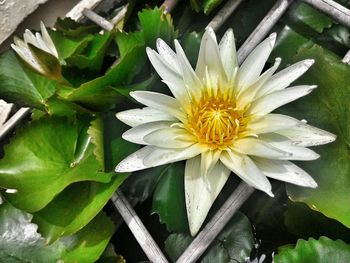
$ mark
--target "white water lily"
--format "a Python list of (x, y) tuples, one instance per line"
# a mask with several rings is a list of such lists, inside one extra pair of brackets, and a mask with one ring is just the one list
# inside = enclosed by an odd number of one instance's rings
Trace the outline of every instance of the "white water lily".
[[(59, 56), (55, 46), (43, 22), (40, 23), (41, 30), (41, 34), (38, 32), (34, 35), (30, 30), (26, 29), (23, 35), (23, 40), (16, 37), (14, 39), (15, 44), (10, 44), (13, 49), (19, 56), (22, 59), (32, 68), (39, 73), (47, 76), (56, 75), (58, 72), (52, 72), (52, 67), (54, 67), (56, 71), (59, 64)], [(57, 59), (57, 63), (52, 63), (55, 65), (49, 65), (50, 62), (44, 60), (39, 56), (38, 51), (33, 50), (31, 45), (39, 50), (43, 51)]]
[(170, 90), (174, 97), (154, 92), (138, 91), (129, 93), (133, 98), (148, 107), (124, 111), (117, 114), (117, 118), (132, 127), (122, 135), (125, 140), (145, 146), (119, 163), (116, 172), (130, 172), (179, 161), (186, 160), (185, 173), (185, 193), (187, 212), (191, 234), (195, 236), (204, 221), (211, 206), (232, 172), (238, 176), (248, 184), (272, 196), (271, 185), (267, 177), (306, 187), (316, 188), (317, 184), (309, 174), (294, 164), (289, 160), (316, 160), (320, 155), (305, 147), (328, 143), (335, 140), (335, 135), (308, 125), (302, 121), (281, 114), (271, 113), (275, 109), (310, 93), (316, 86), (307, 85), (287, 87), (302, 74), (315, 62), (310, 59), (299, 62), (279, 72), (274, 74), (281, 61), (278, 57), (273, 66), (261, 74), (265, 64), (274, 46), (277, 34), (272, 34), (254, 49), (239, 68), (238, 65), (233, 31), (229, 28), (218, 45), (214, 31), (208, 27), (202, 39), (196, 69), (192, 68), (179, 42), (175, 39), (175, 52), (159, 38), (157, 42), (157, 52), (147, 47), (147, 54), (152, 64)]

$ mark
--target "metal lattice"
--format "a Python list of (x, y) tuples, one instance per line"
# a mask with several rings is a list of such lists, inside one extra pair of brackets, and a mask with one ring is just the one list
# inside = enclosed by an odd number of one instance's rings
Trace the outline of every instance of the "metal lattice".
[[(255, 190), (242, 181), (215, 215), (211, 219), (182, 254), (176, 262), (179, 263), (193, 263), (197, 261), (241, 206), (250, 196)], [(125, 196), (118, 189), (113, 195), (111, 199), (114, 205), (140, 245), (150, 262), (159, 263), (164, 263), (169, 262), (156, 243), (142, 222)], [(96, 13), (98, 10), (105, 9), (119, 1), (105, 0), (82, 0), (66, 15), (77, 21), (82, 21), (85, 17), (100, 26), (103, 30), (110, 31), (124, 17), (127, 7), (126, 5), (122, 7), (116, 16), (109, 21), (100, 16)], [(242, 63), (248, 55), (265, 37), (289, 7), (293, 0), (278, 0), (250, 35), (240, 48), (237, 54), (239, 63)], [(350, 28), (350, 10), (337, 3), (332, 0), (300, 0), (319, 10), (346, 27)], [(216, 31), (218, 30), (244, 0), (229, 0), (208, 24)], [(28, 108), (19, 108), (0, 128), (0, 139), (7, 135), (24, 118), (32, 111)], [(177, 0), (165, 0), (163, 4), (165, 12), (170, 12), (176, 4)], [(343, 59), (344, 63), (350, 64), (350, 49)]]

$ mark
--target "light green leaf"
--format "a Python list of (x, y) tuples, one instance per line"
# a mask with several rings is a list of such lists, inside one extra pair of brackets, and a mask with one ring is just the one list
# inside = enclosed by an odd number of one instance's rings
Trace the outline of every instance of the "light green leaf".
[(162, 9), (156, 8), (154, 9), (145, 9), (141, 12), (138, 13), (138, 15), (144, 36), (145, 45), (154, 48), (156, 47), (156, 39), (159, 38), (163, 39), (165, 42), (170, 43), (172, 39), (176, 37), (177, 33), (176, 33), (174, 28), (172, 19), (170, 14), (164, 14)]
[(184, 166), (182, 162), (178, 162), (170, 165), (163, 171), (158, 182), (153, 195), (152, 213), (156, 213), (159, 215), (161, 223), (165, 223), (168, 231), (171, 232), (188, 232), (188, 223), (185, 204), (184, 179)]
[(326, 237), (322, 237), (318, 240), (311, 238), (307, 241), (303, 240), (299, 240), (294, 248), (289, 246), (280, 248), (277, 255), (274, 256), (274, 261), (277, 263), (296, 263), (294, 262), (303, 263), (344, 263), (349, 261), (350, 255), (350, 245), (347, 244), (340, 240), (334, 241)]
[[(0, 186), (4, 188), (16, 189), (17, 193), (5, 194), (6, 198), (15, 206), (29, 212), (34, 212), (39, 210), (46, 206), (52, 199), (66, 187), (75, 182), (91, 180), (105, 183), (110, 181), (112, 174), (107, 174), (100, 171), (101, 167), (96, 160), (93, 154), (93, 145), (89, 143), (79, 152), (79, 134), (80, 130), (79, 125), (67, 122), (63, 119), (53, 118), (45, 118), (32, 122), (20, 129), (12, 140), (10, 144), (5, 146), (5, 154), (4, 158), (0, 160)], [(86, 133), (80, 136), (87, 137)]]

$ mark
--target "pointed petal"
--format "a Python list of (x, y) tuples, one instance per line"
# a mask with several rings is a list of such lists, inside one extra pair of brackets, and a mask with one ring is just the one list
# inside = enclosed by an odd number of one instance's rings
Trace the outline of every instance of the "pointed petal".
[(272, 197), (274, 196), (271, 190), (272, 188), (270, 183), (266, 177), (261, 172), (256, 166), (252, 160), (247, 156), (236, 153), (232, 151), (227, 151), (222, 154), (220, 158), (223, 164), (233, 172), (244, 181), (248, 184), (255, 188), (265, 192)]
[(221, 60), (228, 79), (231, 79), (234, 73), (234, 70), (236, 66), (238, 66), (237, 58), (236, 53), (236, 46), (233, 31), (231, 28), (226, 31), (219, 44), (219, 48)]
[(44, 41), (46, 45), (50, 50), (52, 52), (49, 52), (57, 58), (58, 58), (58, 53), (54, 44), (43, 22), (41, 20), (40, 24), (42, 36)]
[(201, 172), (202, 176), (207, 177), (208, 174), (213, 168), (217, 163), (221, 154), (221, 151), (219, 150), (209, 150), (211, 151), (203, 152), (201, 155)]
[(163, 111), (179, 119), (185, 119), (184, 114), (181, 110), (181, 106), (179, 102), (179, 101), (174, 98), (160, 93), (145, 91), (133, 91), (135, 92), (130, 92), (130, 96), (131, 96), (136, 100), (141, 103), (149, 107), (151, 107), (161, 111)]
[(167, 83), (171, 83), (173, 85), (168, 85), (169, 88), (175, 97), (180, 99), (184, 97), (187, 97), (187, 93), (185, 85), (181, 75), (173, 69), (173, 65), (169, 65), (162, 57), (153, 50), (152, 49), (147, 47), (146, 50), (148, 57), (152, 64), (155, 69), (162, 79)]
[(207, 175), (207, 179), (210, 185), (211, 192), (207, 187), (202, 175), (200, 173), (201, 162), (201, 158), (198, 156), (191, 159), (186, 162), (185, 175), (185, 192), (187, 213), (189, 222), (190, 231), (192, 236), (197, 234), (207, 215), (210, 209), (216, 198), (222, 189), (228, 178), (230, 174), (230, 170), (223, 165), (219, 162), (215, 165), (211, 172)]
[(302, 61), (301, 61), (290, 66), (277, 73), (273, 76), (271, 78), (259, 91), (257, 95), (259, 97), (284, 89), (306, 72), (314, 63), (314, 59), (307, 59)]
[(278, 149), (282, 151), (289, 152), (290, 154), (291, 155), (287, 156), (279, 158), (279, 159), (290, 160), (314, 160), (319, 158), (320, 157), (317, 153), (310, 149), (296, 145), (286, 137), (276, 134), (264, 134), (258, 137), (261, 139), (261, 140)]
[(33, 45), (38, 47), (37, 41), (34, 35), (30, 30), (26, 29), (24, 35), (23, 33), (23, 38), (25, 42), (25, 43), (29, 43)]
[(205, 32), (202, 38), (198, 57), (196, 69), (196, 73), (198, 77), (202, 80), (206, 78), (206, 70), (208, 70), (209, 75), (213, 78), (225, 79), (226, 75), (222, 64), (218, 46), (215, 34), (212, 28), (208, 27)]
[(278, 180), (294, 184), (305, 187), (316, 188), (317, 184), (313, 178), (306, 172), (294, 164), (288, 161), (273, 160), (258, 158), (254, 158), (254, 161), (258, 168), (268, 177)]
[(152, 146), (146, 146), (133, 153), (127, 157), (118, 164), (115, 169), (116, 172), (131, 172), (141, 170), (148, 168), (148, 167), (144, 165), (143, 160), (143, 159), (156, 149), (156, 147)]
[(245, 138), (237, 140), (234, 144), (234, 150), (242, 154), (251, 155), (265, 158), (274, 159), (280, 159), (284, 158), (291, 157), (291, 153), (278, 148), (271, 144), (264, 141), (264, 140), (253, 138)]
[[(45, 70), (38, 62), (36, 58), (28, 48), (26, 45), (24, 46), (20, 46), (17, 44), (16, 45), (12, 44), (11, 45), (11, 46), (15, 52), (19, 55), (21, 59), (25, 61), (28, 65), (32, 67), (33, 69), (42, 74), (45, 74)], [(19, 43), (24, 44), (24, 42), (18, 42), (21, 40), (18, 40), (17, 43)]]
[(243, 133), (252, 134), (257, 134), (274, 132), (276, 131), (288, 129), (294, 127), (295, 127), (301, 123), (302, 122), (298, 120), (289, 116), (280, 114), (268, 114), (260, 118), (255, 121), (249, 122), (246, 127), (246, 131)]
[(273, 74), (277, 69), (281, 62), (281, 58), (276, 58), (275, 61), (274, 65), (266, 71), (259, 77), (256, 80), (251, 86), (243, 90), (238, 95), (237, 100), (237, 104), (236, 108), (243, 109), (254, 100), (256, 99), (256, 95), (259, 90), (264, 84)]
[(145, 107), (141, 109), (133, 109), (120, 112), (116, 114), (116, 116), (119, 120), (128, 125), (132, 127), (134, 127), (138, 125), (150, 122), (161, 121), (170, 121), (174, 122), (178, 120), (173, 116), (162, 111), (153, 108), (147, 107)]
[(123, 133), (122, 138), (128, 141), (138, 144), (146, 145), (151, 144), (153, 143), (149, 143), (144, 140), (144, 137), (154, 131), (171, 126), (172, 122), (164, 121), (157, 121), (155, 122), (151, 122), (142, 124), (132, 128)]
[(194, 138), (193, 140), (193, 135), (189, 134), (185, 129), (181, 128), (170, 127), (166, 127), (166, 128), (157, 129), (144, 136), (143, 141), (144, 141), (148, 144), (156, 146), (162, 148), (186, 148), (190, 146), (195, 143)]
[(157, 47), (157, 50), (162, 59), (167, 62), (167, 64), (171, 66), (174, 71), (179, 74), (181, 74), (181, 72), (177, 59), (176, 54), (162, 39), (158, 38), (156, 43)]
[(318, 86), (312, 86), (304, 85), (302, 86), (297, 86), (293, 87), (280, 91), (275, 92), (267, 95), (253, 102), (251, 106), (248, 111), (249, 114), (264, 115), (269, 113), (279, 107), (295, 100), (308, 94)]
[(178, 61), (180, 66), (181, 72), (186, 86), (188, 87), (189, 91), (194, 93), (195, 94), (200, 94), (202, 84), (192, 67), (189, 62), (182, 48), (177, 40), (174, 41)]
[(250, 54), (243, 63), (238, 72), (238, 84), (240, 89), (244, 89), (248, 87), (258, 78), (261, 73), (268, 58), (274, 46), (276, 39), (276, 34), (274, 33), (256, 47)]
[(190, 146), (189, 147), (180, 149), (176, 149), (158, 148), (158, 147), (144, 159), (144, 165), (151, 167), (153, 167), (169, 163), (171, 163), (188, 159), (192, 158), (198, 155), (207, 149), (201, 147), (197, 144), (194, 144)]
[(301, 122), (298, 126), (285, 130), (281, 130), (277, 132), (277, 133), (282, 135), (288, 138), (296, 145), (305, 147), (321, 145), (329, 143), (335, 141), (336, 137), (336, 135), (318, 128), (302, 123)]

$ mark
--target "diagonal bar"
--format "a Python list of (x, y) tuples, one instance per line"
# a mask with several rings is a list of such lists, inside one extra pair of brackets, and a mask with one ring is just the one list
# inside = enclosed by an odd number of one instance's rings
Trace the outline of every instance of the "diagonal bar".
[(279, 19), (284, 13), (293, 1), (294, 0), (278, 0), (268, 13), (259, 24), (247, 39), (239, 50), (237, 55), (239, 63), (243, 63), (242, 62), (254, 48), (254, 47), (258, 45), (268, 33)]
[(114, 26), (112, 23), (107, 20), (96, 13), (92, 11), (89, 9), (85, 8), (83, 11), (84, 16), (85, 16), (90, 20), (98, 25), (102, 28), (108, 31), (109, 31), (113, 30)]
[(350, 65), (350, 49), (346, 54), (342, 60), (342, 62)]
[(200, 233), (196, 237), (193, 241), (185, 251), (175, 263), (189, 263), (196, 262), (202, 254), (212, 242), (218, 234), (229, 221), (232, 217), (238, 210), (241, 206), (250, 196), (253, 192), (254, 188), (242, 181), (239, 185), (231, 195), (225, 202), (219, 210), (211, 219)]
[(4, 125), (0, 128), (0, 140), (4, 138), (3, 137), (7, 135), (9, 131), (10, 131), (24, 118), (30, 113), (31, 109), (29, 108), (20, 108), (10, 119), (6, 121)]
[(219, 29), (223, 24), (231, 15), (236, 9), (243, 0), (229, 0), (220, 10), (210, 22), (208, 25), (208, 27), (210, 27), (215, 31)]
[(321, 11), (328, 15), (333, 19), (343, 25), (349, 28), (350, 28), (350, 10), (346, 8), (338, 3), (332, 0), (303, 0), (304, 2)]
[(141, 221), (130, 204), (121, 191), (117, 190), (113, 195), (111, 199), (113, 203), (126, 223), (140, 245), (142, 249), (148, 258), (152, 263), (169, 263), (165, 257), (158, 246)]

